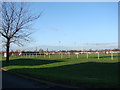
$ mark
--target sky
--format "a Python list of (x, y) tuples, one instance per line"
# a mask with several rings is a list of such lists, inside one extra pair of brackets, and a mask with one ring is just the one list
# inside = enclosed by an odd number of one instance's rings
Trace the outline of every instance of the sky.
[[(69, 49), (92, 49), (117, 48), (118, 36), (118, 3), (116, 2), (28, 2), (29, 5), (32, 12), (33, 13), (37, 14), (41, 12), (43, 12), (42, 13), (41, 17), (37, 20), (36, 19), (35, 23), (31, 26), (34, 31), (34, 32), (31, 37), (32, 39), (31, 43), (26, 44), (24, 47), (18, 47), (21, 49), (31, 50), (37, 48), (43, 48), (44, 50), (48, 48), (50, 50)], [(12, 47), (16, 47), (17, 49), (17, 46), (12, 45)]]

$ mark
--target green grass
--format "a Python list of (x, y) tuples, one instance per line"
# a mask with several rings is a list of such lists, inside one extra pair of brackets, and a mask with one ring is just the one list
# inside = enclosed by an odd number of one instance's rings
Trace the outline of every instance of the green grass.
[(27, 75), (45, 80), (47, 80), (60, 83), (72, 85), (88, 87), (104, 87), (102, 88), (108, 87), (106, 88), (110, 87), (114, 88), (115, 87), (119, 87), (119, 74), (118, 76), (119, 69), (118, 67), (120, 63), (119, 64), (118, 58), (118, 54), (114, 54), (114, 58), (115, 59), (111, 60), (110, 54), (100, 54), (100, 59), (97, 58), (97, 54), (89, 54), (89, 58), (87, 60), (86, 55), (87, 54), (83, 54), (78, 57), (75, 55), (71, 55), (69, 58), (69, 55), (63, 55), (62, 59), (60, 55), (52, 55), (51, 54), (50, 59), (48, 55), (44, 57), (44, 55), (38, 56), (33, 56), (25, 57), (27, 56), (10, 57), (10, 62), (9, 64), (5, 63), (5, 59), (4, 57), (2, 61), (3, 63), (3, 68), (5, 68), (12, 72), (20, 73), (26, 75)]

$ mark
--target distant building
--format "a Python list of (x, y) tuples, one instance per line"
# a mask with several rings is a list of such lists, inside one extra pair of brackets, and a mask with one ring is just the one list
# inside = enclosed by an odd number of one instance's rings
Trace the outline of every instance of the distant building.
[[(9, 55), (12, 56), (18, 56), (22, 54), (21, 52), (9, 52)], [(5, 57), (7, 56), (7, 53), (5, 52), (1, 52), (0, 54)]]
[[(120, 53), (120, 49), (115, 49), (111, 50), (106, 50), (92, 51), (79, 51), (73, 50), (67, 51), (63, 50), (65, 51), (43, 51), (42, 53), (38, 51), (22, 51), (18, 50), (14, 52), (9, 52), (9, 55), (12, 56), (26, 55), (60, 55), (60, 54), (64, 55), (77, 54), (88, 54), (86, 53), (91, 54), (103, 53), (107, 54), (112, 53)], [(6, 57), (6, 52), (0, 52), (0, 55)]]

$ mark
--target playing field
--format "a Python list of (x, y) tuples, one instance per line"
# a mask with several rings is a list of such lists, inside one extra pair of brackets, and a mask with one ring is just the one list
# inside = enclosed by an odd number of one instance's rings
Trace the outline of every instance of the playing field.
[(12, 72), (20, 73), (26, 75), (30, 75), (28, 76), (39, 78), (41, 79), (64, 84), (73, 85), (82, 87), (104, 87), (102, 88), (109, 87), (119, 87), (119, 67), (118, 54), (114, 54), (114, 57), (111, 57), (111, 54), (100, 54), (98, 58), (98, 54), (89, 54), (88, 56), (85, 54), (81, 54), (79, 55), (49, 55), (45, 56), (43, 55), (35, 56), (37, 55), (31, 56), (20, 56), (10, 57), (10, 63), (8, 64), (5, 63), (5, 58), (2, 58), (3, 66), (3, 67)]

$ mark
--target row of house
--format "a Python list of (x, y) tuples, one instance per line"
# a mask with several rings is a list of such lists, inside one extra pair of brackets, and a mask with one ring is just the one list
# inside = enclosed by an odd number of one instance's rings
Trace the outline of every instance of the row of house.
[[(114, 50), (108, 50), (94, 51), (45, 51), (41, 52), (35, 51), (37, 52), (33, 51), (35, 52), (31, 51), (27, 51), (19, 52), (10, 52), (9, 54), (10, 56), (14, 56), (27, 55), (58, 55), (62, 54), (63, 55), (76, 54), (88, 54), (86, 53), (90, 54), (101, 53), (107, 53), (105, 54), (112, 53), (120, 53), (120, 50), (118, 49)], [(6, 57), (6, 52), (0, 52), (1, 55), (5, 57)]]
[[(23, 54), (20, 52), (9, 52), (9, 55), (12, 56), (19, 56)], [(6, 55), (6, 52), (0, 52), (0, 55), (6, 57), (7, 53)]]

